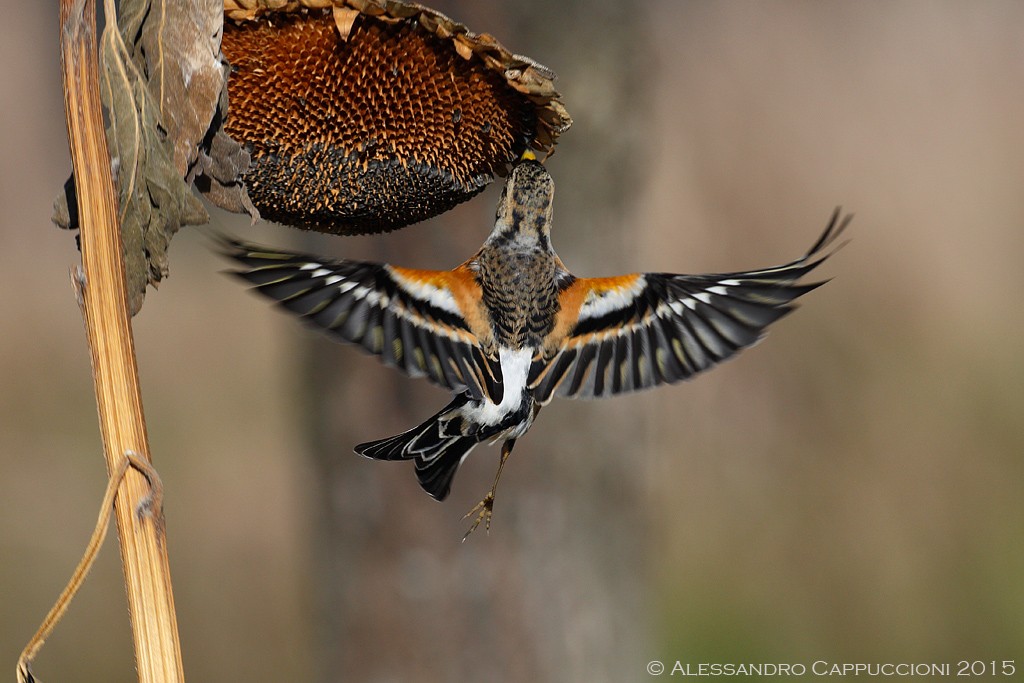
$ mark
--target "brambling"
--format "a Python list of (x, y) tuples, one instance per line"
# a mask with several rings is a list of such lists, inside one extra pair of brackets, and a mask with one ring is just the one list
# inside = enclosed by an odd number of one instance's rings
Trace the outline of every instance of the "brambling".
[(420, 487), (439, 502), (447, 496), (458, 467), (477, 444), (501, 442), (500, 462), (491, 490), (466, 516), (477, 514), (466, 537), (482, 523), (489, 529), (497, 485), (503, 468), (518, 439), (529, 430), (541, 408), (554, 398), (599, 398), (679, 382), (708, 369), (760, 340), (768, 326), (795, 308), (792, 301), (823, 284), (798, 282), (831, 255), (823, 253), (850, 222), (836, 210), (822, 235), (803, 257), (784, 265), (752, 271), (698, 275), (639, 273), (603, 278), (578, 278), (566, 268), (551, 246), (553, 179), (529, 151), (511, 171), (498, 203), (494, 228), (476, 255), (450, 271), (429, 271), (355, 260), (332, 261), (230, 241), (224, 243), (226, 254), (243, 266), (237, 273), (257, 290), (339, 341), (352, 343), (412, 377), (424, 377), (454, 392), (452, 402), (421, 424), (396, 436), (356, 445), (356, 453), (378, 460), (413, 460)]

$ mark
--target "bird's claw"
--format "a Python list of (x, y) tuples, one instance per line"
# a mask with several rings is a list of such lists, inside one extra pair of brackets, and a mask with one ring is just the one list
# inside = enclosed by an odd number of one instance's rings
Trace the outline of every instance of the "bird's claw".
[(476, 518), (463, 538), (463, 542), (474, 532), (483, 520), (485, 528), (485, 533), (489, 534), (489, 529), (493, 512), (494, 494), (491, 492), (480, 502), (464, 515), (463, 519), (469, 518), (475, 513), (477, 514)]

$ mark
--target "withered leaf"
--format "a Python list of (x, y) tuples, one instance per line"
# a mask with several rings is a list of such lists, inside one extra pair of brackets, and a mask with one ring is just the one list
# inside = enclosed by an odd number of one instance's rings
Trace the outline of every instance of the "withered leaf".
[[(108, 118), (107, 137), (117, 184), (130, 311), (134, 315), (141, 307), (148, 283), (156, 286), (168, 273), (168, 245), (180, 226), (207, 223), (208, 214), (191, 188), (192, 182), (245, 210), (250, 206), (236, 175), (247, 167), (247, 156), (236, 144), (220, 139), (216, 159), (211, 157), (211, 148), (218, 135), (224, 111), (227, 67), (220, 55), (223, 3), (219, 0), (195, 0), (185, 3), (168, 0), (122, 0), (116, 18), (108, 16), (101, 47), (101, 94)], [(68, 212), (67, 193), (58, 199), (54, 221), (63, 227), (77, 227), (73, 208)]]
[(223, 5), (219, 2), (206, 0), (198, 2), (172, 2), (168, 0), (122, 2), (120, 22), (123, 36), (139, 36), (135, 51), (135, 62), (139, 63), (138, 55), (143, 55), (148, 89), (157, 99), (160, 110), (160, 119), (172, 148), (174, 166), (182, 178), (198, 156), (198, 145), (206, 135), (217, 108), (226, 75), (226, 67), (219, 58), (222, 29)]

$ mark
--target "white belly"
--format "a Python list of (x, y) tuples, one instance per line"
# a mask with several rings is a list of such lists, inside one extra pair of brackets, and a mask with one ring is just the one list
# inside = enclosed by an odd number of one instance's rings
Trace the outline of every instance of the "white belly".
[(501, 403), (495, 403), (485, 398), (482, 407), (475, 417), (481, 423), (487, 425), (496, 425), (509, 414), (518, 410), (521, 404), (534, 352), (532, 348), (526, 348), (517, 350), (502, 348), (499, 352), (499, 361), (502, 373), (503, 395)]

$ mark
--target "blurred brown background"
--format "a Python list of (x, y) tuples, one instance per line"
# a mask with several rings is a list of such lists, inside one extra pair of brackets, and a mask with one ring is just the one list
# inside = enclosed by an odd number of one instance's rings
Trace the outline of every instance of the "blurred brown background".
[[(808, 248), (837, 203), (856, 212), (851, 244), (823, 268), (835, 281), (814, 293), (757, 348), (692, 383), (613, 401), (552, 404), (518, 447), (504, 477), (492, 532), (460, 544), (463, 514), (488, 489), (498, 450), (480, 448), (463, 467), (450, 500), (439, 506), (419, 491), (410, 467), (362, 460), (350, 446), (409, 427), (444, 404), (444, 393), (386, 370), (356, 352), (319, 340), (226, 277), (202, 234), (187, 228), (172, 244), (171, 279), (149, 298), (134, 326), (153, 454), (166, 486), (169, 545), (187, 673), (191, 680), (646, 681), (645, 662), (938, 661), (1024, 659), (1024, 420), (1021, 293), (1024, 279), (1024, 9), (1020, 2), (649, 2), (634, 10), (599, 1), (481, 4), (467, 1), (433, 5), (555, 69), (575, 124), (548, 165), (557, 183), (555, 243), (563, 260), (581, 276), (647, 270), (702, 272), (775, 265)], [(0, 667), (10, 666), (72, 570), (93, 524), (104, 482), (87, 349), (66, 272), (78, 260), (72, 237), (49, 224), (50, 206), (69, 169), (58, 69), (56, 10), (46, 4), (15, 3), (0, 28), (0, 279), (0, 614)], [(44, 680), (114, 681), (134, 678), (122, 583), (112, 535), (99, 565), (36, 666)], [(286, 227), (248, 225), (217, 211), (213, 226), (263, 242), (423, 267), (449, 267), (471, 254), (488, 231), (497, 189), (444, 217), (390, 236), (362, 239), (305, 238)]]

